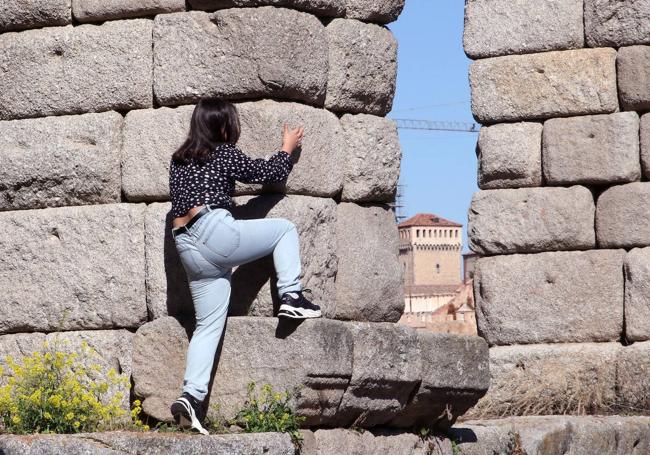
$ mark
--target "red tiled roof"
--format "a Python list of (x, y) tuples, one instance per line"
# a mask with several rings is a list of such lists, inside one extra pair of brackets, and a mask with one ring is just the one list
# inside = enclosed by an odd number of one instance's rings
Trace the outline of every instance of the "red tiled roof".
[(449, 227), (462, 227), (462, 224), (461, 224), (445, 219), (434, 214), (420, 213), (404, 221), (398, 225), (399, 228), (417, 226), (426, 226)]

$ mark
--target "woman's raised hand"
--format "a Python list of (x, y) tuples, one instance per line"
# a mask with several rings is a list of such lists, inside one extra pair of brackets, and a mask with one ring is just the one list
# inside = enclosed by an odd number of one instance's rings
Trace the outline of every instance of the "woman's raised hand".
[(287, 123), (283, 123), (283, 143), (282, 150), (283, 150), (290, 154), (298, 147), (302, 146), (302, 140), (304, 132), (304, 128), (302, 126), (295, 129), (289, 130)]

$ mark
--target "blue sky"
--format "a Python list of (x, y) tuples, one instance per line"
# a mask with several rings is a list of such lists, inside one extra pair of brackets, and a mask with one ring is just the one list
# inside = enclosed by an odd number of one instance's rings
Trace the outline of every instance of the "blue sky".
[[(469, 59), (465, 56), (462, 47), (463, 14), (464, 2), (459, 0), (407, 0), (404, 9), (398, 20), (387, 25), (396, 37), (398, 44), (398, 68), (396, 92), (391, 111), (386, 115), (390, 118), (404, 118), (474, 122), (471, 113), (468, 74)], [(422, 212), (435, 214), (463, 224), (466, 229), (468, 208), (473, 193), (477, 191), (475, 146), (477, 137), (476, 133), (413, 130), (399, 129), (399, 137), (403, 155), (401, 165), (400, 184), (404, 185), (402, 192), (403, 214), (409, 216)], [(466, 234), (463, 242), (467, 251)]]

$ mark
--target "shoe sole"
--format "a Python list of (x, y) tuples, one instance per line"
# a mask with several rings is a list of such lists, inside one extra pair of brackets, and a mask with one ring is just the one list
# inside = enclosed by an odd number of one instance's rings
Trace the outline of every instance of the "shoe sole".
[(191, 428), (196, 430), (203, 435), (209, 435), (208, 431), (202, 426), (188, 400), (184, 398), (179, 398), (172, 404), (170, 409), (176, 424), (182, 428)]
[(321, 311), (317, 310), (302, 309), (293, 307), (284, 304), (279, 307), (278, 317), (283, 317), (287, 318), (296, 319), (317, 318), (322, 316)]

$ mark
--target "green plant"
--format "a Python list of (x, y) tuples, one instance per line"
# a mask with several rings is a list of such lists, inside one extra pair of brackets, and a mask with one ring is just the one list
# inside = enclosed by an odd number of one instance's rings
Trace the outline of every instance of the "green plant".
[[(33, 433), (76, 433), (109, 429), (128, 412), (120, 406), (124, 398), (124, 392), (116, 391), (119, 386), (130, 387), (128, 377), (120, 376), (113, 368), (106, 372), (106, 380), (101, 380), (101, 366), (92, 362), (91, 356), (97, 354), (84, 340), (81, 344), (81, 359), (78, 352), (64, 352), (59, 349), (59, 342), (56, 337), (54, 345), (44, 342), (42, 352), (36, 351), (17, 362), (9, 355), (5, 359), (8, 370), (8, 378), (0, 388), (0, 419), (6, 432), (22, 434)], [(0, 377), (4, 373), (0, 366)]]
[(457, 441), (451, 438), (450, 443), (451, 441), (452, 455), (459, 455), (461, 454), (460, 447)]
[(299, 430), (300, 425), (306, 418), (295, 415), (288, 403), (294, 395), (288, 391), (280, 392), (274, 392), (270, 384), (263, 384), (259, 396), (255, 392), (255, 381), (250, 381), (247, 388), (247, 399), (244, 405), (228, 423), (232, 425), (238, 425), (246, 432), (288, 432), (295, 444), (302, 443), (302, 436)]

